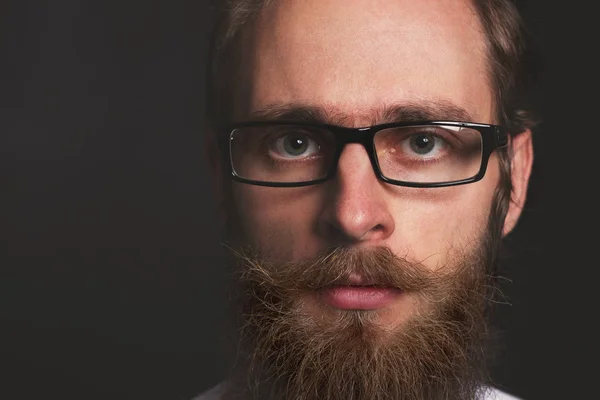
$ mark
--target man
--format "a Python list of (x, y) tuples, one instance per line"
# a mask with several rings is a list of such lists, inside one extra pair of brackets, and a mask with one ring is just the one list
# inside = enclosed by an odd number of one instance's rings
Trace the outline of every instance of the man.
[(215, 32), (209, 78), (209, 152), (231, 252), (234, 257), (235, 361), (227, 380), (198, 399), (512, 399), (492, 387), (485, 371), (488, 305), (494, 301), (495, 258), (501, 238), (513, 230), (523, 207), (532, 164), (531, 117), (521, 106), (519, 89), (522, 48), (519, 16), (510, 1), (496, 0), (303, 0), (237, 0), (222, 6)]

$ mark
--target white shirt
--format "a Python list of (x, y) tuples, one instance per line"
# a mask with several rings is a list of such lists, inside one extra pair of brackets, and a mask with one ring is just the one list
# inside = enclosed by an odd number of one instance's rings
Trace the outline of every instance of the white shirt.
[[(496, 388), (488, 388), (484, 393), (483, 397), (477, 400), (520, 400), (519, 398), (515, 397), (504, 392)], [(191, 400), (220, 400), (222, 393), (222, 385), (220, 384), (201, 394), (193, 399)]]

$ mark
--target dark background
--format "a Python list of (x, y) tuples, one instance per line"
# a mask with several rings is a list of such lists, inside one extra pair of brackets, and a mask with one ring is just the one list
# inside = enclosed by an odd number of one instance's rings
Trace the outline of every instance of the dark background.
[[(220, 381), (225, 369), (220, 357), (223, 340), (218, 327), (223, 319), (221, 253), (202, 141), (201, 117), (204, 104), (204, 63), (212, 17), (204, 1), (181, 0), (161, 1), (4, 1), (0, 1), (0, 217), (2, 240), (0, 279), (0, 399), (188, 399)], [(594, 25), (583, 20), (590, 12), (573, 2), (555, 9), (546, 0), (518, 1), (538, 50), (536, 80), (532, 93), (544, 122), (535, 132), (536, 157), (527, 206), (518, 227), (507, 240), (502, 273), (513, 281), (502, 286), (511, 304), (498, 307), (498, 328), (504, 345), (492, 370), (497, 384), (527, 400), (580, 398), (595, 383), (590, 375), (599, 368), (582, 365), (582, 356), (591, 356), (595, 336), (585, 324), (595, 319), (593, 276), (598, 263), (593, 258), (595, 195), (583, 192), (597, 184), (594, 145), (596, 107)]]

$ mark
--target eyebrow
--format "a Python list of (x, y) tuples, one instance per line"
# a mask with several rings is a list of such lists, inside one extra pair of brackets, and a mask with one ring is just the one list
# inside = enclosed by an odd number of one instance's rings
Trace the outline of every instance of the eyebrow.
[(272, 104), (264, 108), (252, 111), (249, 116), (253, 120), (282, 121), (290, 121), (333, 124), (342, 126), (351, 125), (353, 117), (361, 117), (361, 119), (366, 120), (372, 125), (398, 122), (437, 121), (453, 121), (476, 122), (466, 109), (444, 100), (422, 102), (410, 102), (374, 108), (365, 113), (349, 115), (341, 112), (333, 107), (327, 107), (293, 103)]

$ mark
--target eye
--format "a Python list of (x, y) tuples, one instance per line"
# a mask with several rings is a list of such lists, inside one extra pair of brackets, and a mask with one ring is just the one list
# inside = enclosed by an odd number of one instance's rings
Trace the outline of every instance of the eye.
[(441, 138), (433, 134), (425, 133), (418, 133), (420, 134), (415, 134), (404, 140), (402, 146), (404, 151), (411, 152), (420, 155), (426, 155), (433, 156), (435, 155), (446, 147), (446, 142)]
[(275, 154), (276, 156), (289, 159), (304, 157), (308, 157), (319, 151), (320, 147), (316, 142), (307, 135), (303, 134), (291, 133), (292, 134), (287, 134), (276, 139), (272, 144), (271, 149)]

